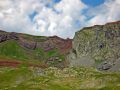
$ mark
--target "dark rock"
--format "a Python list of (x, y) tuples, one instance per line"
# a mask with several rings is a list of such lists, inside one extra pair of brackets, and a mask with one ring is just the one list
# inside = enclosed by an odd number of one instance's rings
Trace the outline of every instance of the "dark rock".
[(102, 42), (99, 46), (100, 49), (104, 48), (104, 46), (105, 46)]
[(8, 35), (8, 39), (19, 40), (19, 38), (16, 33), (13, 32)]
[(32, 42), (33, 43), (26, 42), (22, 42), (20, 43), (23, 47), (34, 50), (36, 48), (36, 44), (38, 43)]
[(75, 54), (77, 54), (76, 50), (74, 49), (71, 51)]
[[(7, 33), (5, 34), (1, 34), (0, 37), (0, 42), (3, 42), (9, 40), (13, 40), (11, 39), (15, 40), (19, 40), (19, 37), (15, 34), (17, 33)], [(2, 33), (3, 33), (3, 32), (2, 31)], [(5, 32), (4, 31), (4, 33), (5, 33)]]
[(6, 41), (7, 39), (7, 35), (3, 34), (4, 35), (0, 35), (0, 43)]
[(102, 64), (97, 67), (99, 71), (100, 70), (108, 70), (113, 67), (111, 66), (113, 65), (111, 65), (107, 63), (104, 63)]

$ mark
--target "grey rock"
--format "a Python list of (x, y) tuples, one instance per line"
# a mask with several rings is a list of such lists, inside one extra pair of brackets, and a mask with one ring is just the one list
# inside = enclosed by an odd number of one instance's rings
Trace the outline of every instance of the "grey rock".
[[(90, 27), (83, 28), (83, 29), (75, 33), (75, 35), (72, 44), (72, 49), (70, 53), (68, 54), (67, 59), (69, 62), (70, 63), (69, 66), (91, 66), (98, 68), (102, 70), (108, 70), (112, 69), (113, 65), (115, 66), (113, 67), (120, 66), (116, 63), (114, 63), (119, 57), (120, 59), (120, 20), (119, 22), (109, 23), (108, 23), (104, 25), (97, 25)], [(105, 63), (103, 62), (108, 61)]]
[(97, 67), (99, 71), (100, 69), (101, 71), (104, 70), (110, 70), (108, 69), (113, 68), (111, 67), (113, 66), (108, 63), (105, 63), (101, 64)]

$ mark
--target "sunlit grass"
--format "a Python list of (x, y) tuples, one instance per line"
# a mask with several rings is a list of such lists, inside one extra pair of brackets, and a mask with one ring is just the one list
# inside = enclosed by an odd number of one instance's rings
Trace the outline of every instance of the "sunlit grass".
[(4, 89), (11, 90), (119, 90), (120, 88), (120, 74), (119, 72), (113, 73), (105, 73), (97, 71), (92, 68), (88, 69), (89, 68), (81, 68), (83, 67), (77, 68), (66, 68), (62, 70), (55, 68), (47, 68), (43, 70), (43, 69), (32, 67), (26, 67), (12, 68), (2, 67), (4, 68), (0, 68), (0, 90), (6, 90)]

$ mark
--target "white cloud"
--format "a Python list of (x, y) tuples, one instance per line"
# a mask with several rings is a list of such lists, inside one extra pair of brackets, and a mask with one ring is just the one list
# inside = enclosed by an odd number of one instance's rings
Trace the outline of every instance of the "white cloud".
[[(86, 6), (79, 0), (63, 0), (59, 3), (55, 4), (53, 3), (49, 0), (12, 0), (1, 0), (0, 3), (0, 21), (0, 27), (1, 27), (7, 31), (12, 31), (23, 32), (38, 35), (48, 35), (46, 36), (53, 35), (58, 35), (62, 37), (72, 37), (74, 34), (75, 30), (77, 30), (77, 29), (73, 24), (78, 18), (80, 22), (81, 21), (85, 18), (84, 17), (81, 13), (81, 12)], [(33, 20), (35, 22), (32, 22), (28, 16), (28, 15), (32, 13), (34, 11), (38, 12), (38, 13)], [(53, 6), (50, 8), (51, 7), (46, 7), (46, 4), (50, 4), (48, 3), (52, 3)], [(67, 33), (69, 34), (66, 34)]]
[[(62, 0), (58, 3), (56, 4), (50, 0), (0, 0), (0, 29), (2, 29), (8, 31), (13, 31), (18, 32), (27, 33), (35, 35), (44, 35), (48, 36), (53, 35), (58, 35), (62, 37), (73, 37), (76, 30), (78, 30), (84, 26), (87, 26), (97, 24), (103, 24), (107, 22), (112, 21), (119, 20), (120, 18), (120, 0), (105, 0), (107, 1), (103, 4), (97, 7), (95, 7), (93, 8), (86, 5), (80, 0)], [(32, 12), (37, 12), (37, 14), (35, 16), (33, 15), (32, 21), (29, 16), (30, 15), (34, 13)], [(86, 9), (88, 10), (87, 15), (82, 13), (85, 11), (83, 10)], [(88, 19), (88, 16), (93, 18)]]
[[(79, 21), (81, 21), (85, 18), (84, 17), (81, 13), (84, 8), (86, 8), (86, 6), (81, 2), (79, 1), (81, 0), (63, 0), (59, 3), (54, 5), (53, 8), (50, 8), (44, 7), (39, 13), (36, 17), (35, 20), (35, 22), (39, 22), (37, 21), (42, 20), (46, 22), (45, 27), (44, 27), (46, 31), (41, 33), (44, 35), (58, 35), (64, 37), (73, 37), (74, 33), (77, 29), (76, 26), (73, 25), (74, 22), (79, 19)], [(41, 26), (39, 25), (38, 24), (39, 30), (41, 30)]]
[(92, 13), (93, 18), (88, 21), (88, 25), (103, 24), (104, 24), (108, 22), (112, 22), (118, 20), (120, 20), (120, 0), (106, 0), (106, 2), (100, 6), (96, 8), (90, 10), (91, 15)]

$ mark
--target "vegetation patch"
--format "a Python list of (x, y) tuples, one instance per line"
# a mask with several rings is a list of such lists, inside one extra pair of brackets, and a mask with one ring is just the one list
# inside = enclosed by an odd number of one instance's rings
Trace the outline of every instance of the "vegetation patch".
[(6, 67), (0, 68), (0, 90), (5, 90), (3, 89), (10, 90), (29, 90), (27, 89), (34, 90), (74, 90), (72, 89), (77, 90), (119, 90), (120, 88), (120, 74), (119, 72), (113, 73), (105, 73), (94, 70), (96, 69), (90, 68), (89, 69), (87, 68), (82, 67), (76, 68), (64, 68), (63, 70), (53, 67), (48, 68), (44, 69), (39, 68), (35, 67), (25, 67), (22, 66), (18, 68), (8, 68)]

